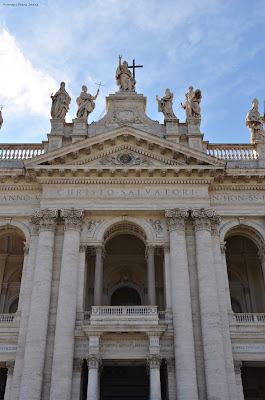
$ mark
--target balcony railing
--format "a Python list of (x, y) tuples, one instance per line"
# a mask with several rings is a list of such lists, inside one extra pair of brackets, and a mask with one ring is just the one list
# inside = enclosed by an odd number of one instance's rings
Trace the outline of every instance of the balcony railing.
[(90, 316), (120, 316), (118, 315), (125, 316), (144, 316), (157, 315), (157, 306), (93, 306), (92, 309), (92, 315)]
[(0, 147), (0, 159), (5, 160), (21, 160), (36, 157), (36, 156), (44, 153), (45, 152), (43, 143), (31, 143), (29, 144), (1, 144)]
[(0, 323), (8, 323), (13, 322), (14, 319), (14, 315), (16, 314), (0, 314)]
[(207, 153), (212, 156), (214, 156), (220, 159), (227, 160), (254, 160), (258, 158), (258, 155), (253, 144), (208, 144), (207, 147)]
[(251, 324), (258, 324), (262, 323), (265, 324), (265, 313), (239, 313), (235, 314), (236, 323)]

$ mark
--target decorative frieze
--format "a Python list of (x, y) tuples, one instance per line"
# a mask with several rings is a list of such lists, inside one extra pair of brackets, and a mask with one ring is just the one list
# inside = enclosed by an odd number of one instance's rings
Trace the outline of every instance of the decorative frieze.
[(189, 210), (185, 209), (173, 209), (169, 210), (165, 210), (165, 215), (167, 218), (167, 222), (169, 230), (169, 231), (178, 230), (185, 230), (185, 220), (188, 218), (189, 214)]
[(68, 209), (62, 209), (60, 213), (61, 217), (64, 219), (65, 223), (64, 229), (67, 230), (71, 229), (78, 230), (80, 231), (81, 229), (83, 220), (84, 212), (83, 210), (78, 210), (72, 209), (66, 210)]

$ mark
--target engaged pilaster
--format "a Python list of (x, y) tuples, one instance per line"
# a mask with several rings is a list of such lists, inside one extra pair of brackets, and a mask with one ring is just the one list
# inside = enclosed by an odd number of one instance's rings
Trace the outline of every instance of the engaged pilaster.
[(161, 359), (159, 355), (155, 354), (156, 355), (149, 355), (148, 360), (147, 360), (150, 377), (150, 400), (161, 400), (161, 390), (160, 375), (160, 371)]
[(99, 377), (100, 371), (102, 364), (101, 358), (97, 355), (91, 355), (87, 358), (88, 370), (88, 375), (87, 396), (87, 400), (97, 400), (99, 399), (100, 391), (99, 383), (100, 383)]
[(215, 215), (212, 209), (195, 209), (190, 213), (194, 221), (198, 278), (202, 333), (204, 356), (207, 393), (209, 398), (213, 398), (217, 400), (221, 399), (228, 398), (228, 389), (224, 353), (223, 340), (221, 328), (220, 313), (218, 301), (218, 294), (215, 269), (215, 263), (213, 253), (212, 228), (215, 234), (221, 217)]
[(34, 226), (39, 226), (39, 236), (34, 275), (34, 280), (32, 292), (30, 309), (27, 332), (22, 378), (19, 399), (40, 400), (45, 356), (47, 333), (50, 299), (53, 262), (53, 258), (55, 231), (58, 214), (57, 210), (50, 210), (46, 209), (36, 211), (34, 219)]
[[(60, 279), (59, 290), (58, 304), (56, 320), (56, 324), (54, 348), (52, 374), (50, 396), (50, 400), (71, 400), (71, 393), (73, 366), (74, 346), (74, 333), (76, 317), (77, 295), (77, 281), (79, 262), (80, 233), (84, 214), (83, 210), (76, 210), (72, 209), (68, 210), (63, 209), (60, 214), (65, 223), (64, 228), (64, 236)], [(62, 364), (65, 367), (61, 368)]]
[(81, 385), (81, 376), (82, 370), (83, 360), (79, 359), (74, 359), (73, 366), (73, 370), (72, 387), (72, 391), (71, 400), (75, 400), (80, 399)]
[(237, 389), (238, 400), (244, 400), (243, 386), (242, 383), (242, 361), (240, 360), (234, 360), (234, 366), (236, 379)]
[(155, 246), (150, 245), (146, 247), (146, 252), (147, 268), (147, 272), (148, 292), (148, 304), (151, 305), (156, 305), (156, 297), (155, 276), (155, 267), (154, 260)]
[(13, 361), (8, 361), (6, 364), (7, 370), (8, 368), (7, 377), (5, 391), (4, 400), (12, 400), (10, 395), (11, 393), (12, 382), (13, 378), (14, 366), (15, 362)]
[(198, 400), (196, 369), (193, 330), (190, 289), (189, 270), (186, 244), (185, 229), (185, 224), (190, 212), (186, 209), (165, 210), (170, 236), (170, 257), (171, 279), (172, 307), (174, 331), (174, 346), (176, 370), (177, 392), (177, 398), (180, 400)]
[(164, 254), (164, 280), (166, 307), (167, 310), (171, 310), (172, 308), (171, 289), (171, 280), (170, 261), (170, 247), (169, 245), (165, 245), (163, 246)]
[(95, 271), (94, 292), (94, 306), (100, 306), (102, 305), (103, 285), (103, 262), (105, 254), (104, 246), (103, 245), (99, 245), (95, 247), (96, 258), (95, 265)]
[(176, 384), (175, 365), (175, 361), (172, 357), (171, 359), (166, 359), (167, 372), (168, 384), (168, 396), (169, 400), (175, 400), (176, 398)]

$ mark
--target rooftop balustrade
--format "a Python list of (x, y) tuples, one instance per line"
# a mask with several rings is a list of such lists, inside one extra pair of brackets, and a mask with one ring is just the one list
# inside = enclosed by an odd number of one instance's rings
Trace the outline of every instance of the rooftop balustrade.
[(44, 153), (45, 151), (45, 147), (43, 143), (32, 143), (28, 144), (0, 144), (0, 159), (5, 160), (21, 160), (35, 157)]

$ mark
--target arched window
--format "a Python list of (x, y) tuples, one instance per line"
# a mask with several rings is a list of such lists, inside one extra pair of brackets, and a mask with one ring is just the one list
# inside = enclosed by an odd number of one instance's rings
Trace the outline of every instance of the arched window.
[(123, 286), (114, 291), (114, 292), (111, 297), (111, 306), (134, 306), (141, 305), (141, 299), (139, 293), (134, 288), (127, 286)]

